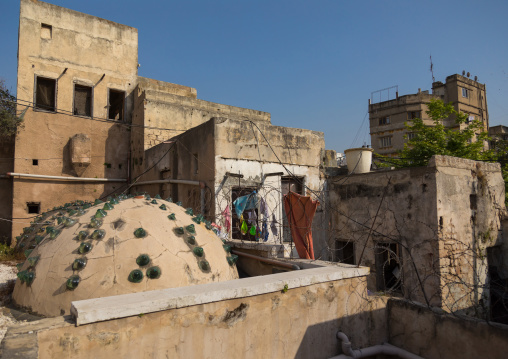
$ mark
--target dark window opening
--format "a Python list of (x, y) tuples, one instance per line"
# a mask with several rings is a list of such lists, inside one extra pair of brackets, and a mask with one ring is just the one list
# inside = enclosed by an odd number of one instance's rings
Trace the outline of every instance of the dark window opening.
[(74, 88), (74, 107), (73, 114), (75, 115), (82, 116), (91, 117), (92, 111), (92, 87), (79, 85), (76, 84)]
[(475, 194), (471, 194), (470, 197), (470, 209), (472, 210), (476, 210), (477, 208), (477, 195)]
[(379, 118), (379, 125), (385, 125), (390, 124), (390, 117), (383, 117)]
[(401, 254), (399, 250), (399, 245), (395, 243), (377, 243), (375, 250), (376, 281), (377, 290), (382, 291), (401, 291), (402, 287), (402, 277)]
[(408, 120), (414, 119), (417, 118), (421, 118), (420, 111), (411, 111), (409, 112), (408, 113), (408, 117), (407, 115)]
[[(235, 239), (254, 241), (256, 240), (255, 235), (250, 234), (251, 226), (258, 227), (258, 209), (244, 211), (242, 215), (245, 222), (247, 226), (247, 233), (244, 234), (241, 229), (242, 223), (241, 219), (237, 215), (233, 204), (232, 209), (232, 238)], [(232, 187), (232, 203), (238, 198), (252, 193), (257, 188), (241, 187)], [(253, 220), (248, 218), (252, 216), (256, 218)]]
[(56, 111), (56, 80), (42, 77), (37, 77), (36, 82), (36, 93), (35, 108), (50, 111)]
[(28, 214), (39, 214), (40, 212), (40, 203), (28, 202), (27, 205)]
[(33, 167), (34, 166), (38, 166), (38, 159), (33, 159), (32, 162)]
[[(289, 193), (289, 191), (294, 192), (300, 195), (303, 195), (303, 189), (304, 177), (281, 177), (281, 192), (283, 196)], [(284, 207), (283, 208), (283, 219), (282, 223), (283, 227), (282, 229), (283, 242), (292, 242), (292, 238), (291, 233), (289, 222), (285, 212)]]
[(347, 264), (355, 265), (354, 247), (354, 243), (351, 241), (340, 241), (338, 239), (335, 243), (335, 261)]
[(122, 121), (124, 116), (124, 104), (125, 92), (111, 89), (109, 91), (109, 104), (108, 119)]

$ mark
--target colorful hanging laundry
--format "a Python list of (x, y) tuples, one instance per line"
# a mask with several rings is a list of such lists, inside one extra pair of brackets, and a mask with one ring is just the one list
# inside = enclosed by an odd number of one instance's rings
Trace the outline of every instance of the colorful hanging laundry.
[(278, 236), (277, 219), (276, 221), (275, 213), (272, 213), (272, 221), (270, 226), (273, 236), (276, 237)]
[(258, 197), (256, 191), (251, 192), (253, 193), (240, 197), (239, 197), (232, 203), (235, 207), (235, 211), (238, 217), (240, 217), (245, 210), (253, 209), (257, 208), (258, 204)]
[(257, 215), (255, 211), (256, 210), (249, 210), (245, 212), (247, 217), (247, 221), (249, 225), (252, 225), (256, 223), (257, 221)]
[(263, 221), (261, 237), (265, 240), (264, 241), (265, 243), (268, 239), (269, 233), (268, 234), (267, 222), (266, 217)]
[(250, 229), (250, 232), (249, 232), (252, 236), (256, 236), (256, 228), (253, 224)]
[(222, 213), (222, 215), (224, 219), (224, 227), (223, 232), (227, 232), (229, 233), (231, 226), (231, 213), (228, 204)]
[(318, 206), (320, 202), (312, 200), (310, 197), (300, 195), (290, 191), (287, 195), (284, 196), (284, 206), (291, 230), (291, 234), (297, 250), (299, 257), (303, 259), (315, 259), (314, 257), (312, 233), (312, 221)]
[(244, 221), (242, 221), (241, 230), (242, 234), (245, 234), (243, 235), (247, 234), (248, 230), (248, 227), (246, 222)]
[(265, 218), (268, 218), (268, 208), (265, 200), (263, 199), (265, 198), (260, 197), (259, 200), (259, 209), (261, 214), (264, 215)]

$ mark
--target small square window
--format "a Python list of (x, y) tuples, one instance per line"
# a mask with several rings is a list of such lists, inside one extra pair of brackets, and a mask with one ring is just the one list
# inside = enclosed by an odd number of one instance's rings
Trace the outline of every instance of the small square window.
[(41, 38), (44, 39), (51, 39), (52, 37), (52, 26), (47, 24), (41, 24)]
[(383, 117), (379, 118), (379, 125), (385, 125), (390, 124), (390, 117)]
[(40, 203), (30, 202), (27, 203), (27, 208), (28, 214), (39, 214), (40, 212)]
[(41, 77), (38, 76), (36, 79), (35, 108), (48, 111), (56, 111), (56, 80), (48, 78)]
[(76, 84), (74, 88), (74, 105), (73, 114), (78, 116), (82, 116), (91, 117), (92, 111), (92, 87), (80, 85)]
[(38, 159), (32, 159), (32, 165), (34, 166), (38, 166)]
[(348, 264), (355, 265), (355, 247), (353, 242), (351, 241), (341, 241), (337, 240), (336, 243), (335, 254), (335, 258), (337, 262), (345, 263)]
[(416, 133), (412, 132), (408, 132), (410, 133), (407, 133), (407, 139), (410, 140), (414, 140), (412, 139), (416, 138)]
[(392, 136), (388, 136), (386, 137), (382, 137), (378, 140), (380, 140), (380, 148), (389, 147), (393, 144), (391, 142)]
[(412, 111), (408, 112), (407, 116), (408, 120), (411, 120), (417, 118), (421, 118), (420, 111)]
[(469, 90), (464, 88), (462, 88), (462, 97), (467, 98), (469, 98)]

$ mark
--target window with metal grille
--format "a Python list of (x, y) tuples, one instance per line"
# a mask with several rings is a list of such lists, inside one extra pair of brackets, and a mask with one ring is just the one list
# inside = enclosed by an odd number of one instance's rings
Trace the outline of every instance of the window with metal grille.
[(82, 116), (91, 117), (92, 113), (92, 87), (75, 84), (74, 91), (74, 105), (73, 114), (75, 115)]
[(335, 260), (338, 262), (354, 265), (355, 265), (354, 247), (354, 243), (351, 241), (342, 241), (336, 240), (335, 245)]
[(48, 78), (40, 77), (38, 76), (36, 79), (35, 108), (48, 111), (56, 111), (56, 80)]

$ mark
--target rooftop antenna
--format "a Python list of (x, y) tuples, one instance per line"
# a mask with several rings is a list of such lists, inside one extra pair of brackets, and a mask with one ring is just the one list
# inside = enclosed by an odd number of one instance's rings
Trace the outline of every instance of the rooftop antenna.
[(432, 77), (432, 83), (436, 82), (435, 81), (435, 79), (433, 73), (433, 67), (432, 58), (430, 54), (430, 70)]

